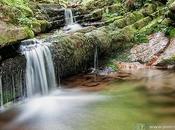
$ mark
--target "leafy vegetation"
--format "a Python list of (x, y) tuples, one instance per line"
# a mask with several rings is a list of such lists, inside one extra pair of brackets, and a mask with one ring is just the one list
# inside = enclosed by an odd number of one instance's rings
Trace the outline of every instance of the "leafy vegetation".
[(8, 21), (14, 24), (27, 25), (29, 25), (30, 28), (32, 21), (33, 11), (29, 8), (28, 1), (26, 0), (2, 0), (0, 3), (4, 5), (3, 12), (6, 17), (9, 17), (10, 20)]
[(138, 43), (147, 43), (148, 42), (148, 38), (146, 34), (142, 33), (136, 33), (133, 39), (133, 42)]

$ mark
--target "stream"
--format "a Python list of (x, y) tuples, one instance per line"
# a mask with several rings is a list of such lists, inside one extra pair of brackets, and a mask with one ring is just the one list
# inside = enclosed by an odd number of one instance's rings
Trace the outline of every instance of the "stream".
[(173, 124), (175, 121), (174, 113), (175, 114), (174, 86), (175, 78), (175, 72), (170, 71), (151, 69), (141, 69), (137, 70), (124, 70), (110, 74), (106, 76), (98, 76), (94, 82), (94, 75), (88, 74), (81, 74), (67, 78), (62, 83), (62, 89), (58, 89), (46, 96), (33, 98), (14, 105), (6, 110), (1, 112), (0, 117), (0, 130), (151, 130), (155, 129), (174, 130), (175, 124)]

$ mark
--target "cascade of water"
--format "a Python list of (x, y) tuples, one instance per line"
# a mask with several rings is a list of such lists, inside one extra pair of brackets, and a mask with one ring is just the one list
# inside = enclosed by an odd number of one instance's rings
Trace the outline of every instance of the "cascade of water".
[(97, 76), (98, 72), (98, 48), (96, 44), (95, 48), (94, 57), (94, 73), (95, 77), (94, 80), (96, 81)]
[(2, 84), (2, 76), (0, 74), (0, 99), (1, 97), (0, 104), (1, 109), (3, 106), (3, 97)]
[(23, 45), (21, 47), (22, 52), (25, 56), (27, 61), (26, 68), (26, 81), (27, 96), (29, 96), (29, 97), (36, 94), (47, 94), (50, 88), (51, 89), (52, 89), (56, 87), (55, 73), (52, 58), (51, 53), (47, 45), (49, 43), (44, 43), (38, 40), (34, 39), (31, 40), (23, 41)]
[(15, 102), (16, 95), (15, 86), (15, 82), (13, 74), (12, 76), (12, 91), (11, 89), (12, 96), (12, 100), (13, 98)]
[(71, 9), (65, 9), (65, 19), (66, 25), (70, 25), (74, 24), (74, 19), (73, 14)]
[(66, 26), (64, 28), (65, 31), (68, 32), (73, 32), (81, 29), (83, 27), (77, 23), (76, 24), (76, 19), (74, 17), (71, 9), (65, 9), (65, 20)]
[(94, 55), (94, 68), (96, 72), (98, 69), (98, 47), (96, 45)]

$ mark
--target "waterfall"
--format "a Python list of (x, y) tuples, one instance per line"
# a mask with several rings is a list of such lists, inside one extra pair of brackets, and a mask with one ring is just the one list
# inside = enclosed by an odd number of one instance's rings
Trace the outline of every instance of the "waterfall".
[(63, 30), (67, 32), (74, 32), (81, 29), (82, 27), (80, 24), (76, 23), (76, 19), (74, 17), (71, 9), (65, 9), (65, 26)]
[(66, 25), (73, 25), (74, 23), (74, 19), (73, 14), (71, 9), (65, 9), (65, 21)]
[(98, 80), (97, 79), (98, 69), (98, 48), (96, 44), (95, 48), (94, 57), (94, 81)]
[(55, 73), (53, 64), (52, 57), (51, 53), (47, 45), (48, 45), (48, 43), (44, 43), (38, 40), (34, 39), (30, 40), (27, 40), (22, 42), (21, 48), (22, 52), (25, 56), (27, 61), (26, 66), (26, 77), (25, 81), (27, 92), (27, 96), (30, 97), (37, 94), (47, 94), (50, 89), (56, 88), (56, 84)]
[(1, 98), (0, 106), (2, 109), (3, 105), (3, 97), (2, 84), (2, 76), (0, 74), (0, 100)]
[(94, 55), (94, 69), (97, 74), (98, 68), (98, 48), (96, 44)]

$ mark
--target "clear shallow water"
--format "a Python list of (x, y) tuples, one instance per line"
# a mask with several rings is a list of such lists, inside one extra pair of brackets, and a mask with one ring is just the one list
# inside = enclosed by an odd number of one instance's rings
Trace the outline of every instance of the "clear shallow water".
[[(128, 71), (111, 74), (110, 77), (99, 77), (94, 83), (94, 76), (76, 76), (66, 80), (67, 86), (74, 87), (78, 87), (73, 89), (59, 90), (46, 97), (36, 98), (16, 106), (0, 114), (0, 129), (5, 130), (141, 130), (142, 126), (146, 130), (153, 130), (153, 126), (157, 125), (167, 126), (175, 126), (175, 96), (174, 92), (175, 88), (175, 72), (152, 70), (148, 70), (132, 71)], [(163, 130), (171, 130), (170, 128)]]

